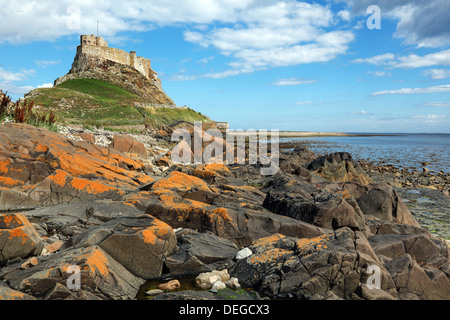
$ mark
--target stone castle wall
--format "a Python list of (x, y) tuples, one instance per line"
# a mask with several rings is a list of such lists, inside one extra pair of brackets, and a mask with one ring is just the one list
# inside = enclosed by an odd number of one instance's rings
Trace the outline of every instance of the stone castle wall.
[(108, 43), (101, 37), (97, 37), (94, 35), (81, 35), (81, 45), (77, 49), (77, 55), (86, 54), (95, 56), (104, 59), (110, 60), (114, 62), (130, 66), (134, 68), (149, 79), (159, 83), (157, 73), (152, 70), (150, 60), (142, 57), (138, 57), (135, 51), (131, 51), (130, 53), (120, 49), (112, 48), (108, 47)]

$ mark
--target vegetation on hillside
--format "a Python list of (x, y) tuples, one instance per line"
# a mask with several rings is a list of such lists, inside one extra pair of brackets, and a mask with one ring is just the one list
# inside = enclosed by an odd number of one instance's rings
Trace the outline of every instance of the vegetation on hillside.
[(0, 120), (2, 121), (6, 120), (17, 123), (24, 123), (39, 127), (46, 127), (52, 130), (57, 120), (55, 113), (52, 111), (47, 110), (35, 106), (34, 101), (23, 100), (12, 103), (11, 99), (6, 93), (0, 101)]
[(56, 114), (62, 120), (68, 124), (77, 124), (87, 126), (105, 127), (145, 125), (156, 127), (166, 126), (178, 121), (184, 121), (192, 123), (196, 121), (211, 122), (211, 120), (189, 108), (149, 107), (142, 107), (146, 102), (140, 97), (106, 81), (94, 79), (76, 79), (67, 81), (55, 87), (38, 89), (34, 90), (31, 95), (36, 105), (40, 105)]

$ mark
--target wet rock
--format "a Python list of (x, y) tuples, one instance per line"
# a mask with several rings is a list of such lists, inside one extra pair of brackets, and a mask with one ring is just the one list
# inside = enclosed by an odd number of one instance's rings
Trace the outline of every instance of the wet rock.
[(203, 273), (197, 276), (195, 280), (195, 284), (197, 288), (204, 289), (211, 289), (214, 285), (218, 281), (222, 282), (224, 286), (226, 282), (230, 280), (230, 276), (228, 272), (228, 270), (223, 270), (221, 271), (216, 270), (207, 273)]
[(160, 285), (159, 284), (158, 289), (165, 291), (172, 291), (177, 289), (180, 288), (181, 285), (179, 281), (177, 280), (172, 280), (168, 282)]

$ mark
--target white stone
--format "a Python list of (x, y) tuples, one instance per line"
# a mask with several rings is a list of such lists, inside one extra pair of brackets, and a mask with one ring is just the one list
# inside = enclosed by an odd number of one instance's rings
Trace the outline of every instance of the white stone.
[(222, 281), (221, 280), (217, 281), (213, 284), (212, 289), (213, 291), (217, 291), (222, 290), (226, 288), (226, 284)]
[(236, 260), (240, 260), (245, 259), (249, 257), (253, 254), (251, 250), (248, 248), (244, 248), (236, 254)]
[(240, 289), (241, 287), (237, 278), (234, 277), (232, 278), (224, 284), (227, 284), (225, 285), (232, 289)]

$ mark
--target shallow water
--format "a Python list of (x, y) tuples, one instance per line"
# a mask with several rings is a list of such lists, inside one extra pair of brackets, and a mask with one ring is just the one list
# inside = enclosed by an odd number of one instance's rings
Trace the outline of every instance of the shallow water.
[(291, 138), (281, 138), (279, 142), (294, 142), (306, 145), (319, 156), (335, 152), (349, 152), (357, 160), (364, 160), (378, 162), (384, 161), (399, 168), (412, 169), (420, 171), (425, 167), (432, 171), (437, 172), (442, 171), (446, 173), (450, 173), (450, 134), (387, 134), (380, 136), (331, 137)]

